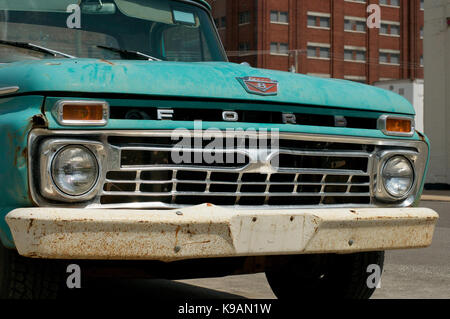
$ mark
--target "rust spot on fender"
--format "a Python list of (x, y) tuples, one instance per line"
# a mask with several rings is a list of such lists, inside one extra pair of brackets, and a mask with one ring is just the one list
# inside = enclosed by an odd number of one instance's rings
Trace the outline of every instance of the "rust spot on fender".
[(116, 65), (112, 62), (104, 59), (100, 59), (101, 62), (106, 63), (110, 65)]
[(47, 120), (43, 114), (37, 114), (32, 117), (30, 123), (31, 121), (31, 128), (46, 128), (48, 125)]
[(8, 139), (10, 143), (10, 145), (14, 145), (14, 138), (9, 131), (7, 134)]
[(28, 157), (28, 149), (26, 146), (22, 151), (21, 155), (26, 161)]
[(14, 156), (14, 166), (17, 166), (18, 162), (18, 158), (21, 152), (19, 151), (21, 150), (19, 146), (18, 145), (15, 149)]
[(421, 140), (421, 141), (426, 142), (425, 140), (425, 136), (420, 132), (416, 130), (416, 132)]

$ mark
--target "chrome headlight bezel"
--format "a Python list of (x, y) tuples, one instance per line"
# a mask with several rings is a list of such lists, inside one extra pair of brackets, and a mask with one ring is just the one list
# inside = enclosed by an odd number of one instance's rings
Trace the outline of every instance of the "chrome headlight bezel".
[[(104, 176), (103, 169), (103, 162), (106, 157), (106, 151), (102, 143), (93, 141), (61, 139), (52, 139), (43, 142), (40, 147), (40, 164), (39, 162), (40, 173), (39, 186), (42, 196), (48, 199), (57, 201), (74, 202), (80, 202), (87, 201), (95, 197), (102, 185), (101, 180), (102, 182)], [(69, 147), (81, 147), (86, 149), (91, 152), (97, 162), (97, 176), (96, 181), (90, 190), (80, 195), (70, 195), (61, 190), (55, 183), (52, 172), (52, 166), (55, 158), (60, 152)]]
[[(378, 153), (377, 157), (376, 166), (377, 177), (375, 181), (376, 183), (374, 188), (375, 192), (375, 196), (379, 201), (389, 203), (404, 202), (404, 206), (408, 206), (414, 202), (417, 192), (417, 188), (419, 187), (418, 180), (418, 172), (422, 171), (422, 167), (418, 167), (423, 165), (420, 160), (420, 154), (416, 152), (405, 150), (401, 151), (387, 150), (382, 152)], [(394, 196), (386, 189), (383, 175), (383, 171), (389, 161), (396, 157), (404, 157), (408, 161), (413, 171), (413, 181), (408, 191), (402, 196)]]

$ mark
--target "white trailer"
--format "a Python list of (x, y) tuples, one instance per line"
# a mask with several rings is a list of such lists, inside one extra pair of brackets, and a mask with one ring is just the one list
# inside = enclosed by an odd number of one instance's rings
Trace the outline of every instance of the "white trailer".
[(450, 184), (450, 0), (435, 0), (431, 1), (425, 1), (424, 55), (425, 61), (425, 78), (426, 82), (425, 91), (425, 106), (426, 110), (425, 123), (425, 131), (431, 142), (431, 164), (428, 176), (426, 182), (433, 184)]

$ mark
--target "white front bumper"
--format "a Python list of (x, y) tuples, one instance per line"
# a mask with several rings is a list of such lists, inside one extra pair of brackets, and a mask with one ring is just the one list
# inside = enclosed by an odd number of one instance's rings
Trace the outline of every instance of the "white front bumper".
[(197, 258), (318, 253), (350, 253), (355, 252), (424, 247), (430, 246), (438, 216), (434, 211), (425, 208), (365, 209), (305, 209), (270, 211), (262, 210), (243, 211), (223, 208), (207, 204), (181, 209), (164, 211), (142, 210), (109, 210), (87, 209), (37, 208), (23, 208), (12, 211), (6, 217), (19, 253), (24, 256), (39, 258), (73, 259), (158, 260), (166, 261)]

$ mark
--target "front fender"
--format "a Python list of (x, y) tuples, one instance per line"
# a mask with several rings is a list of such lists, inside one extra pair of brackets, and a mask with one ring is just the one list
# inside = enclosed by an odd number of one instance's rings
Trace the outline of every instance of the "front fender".
[(30, 130), (37, 125), (42, 125), (43, 119), (41, 110), (44, 100), (44, 96), (20, 96), (16, 97), (8, 97), (0, 99), (0, 146), (2, 151), (0, 157), (0, 240), (5, 247), (14, 248), (14, 243), (9, 228), (6, 223), (5, 216), (12, 210), (18, 207), (31, 207), (33, 204), (29, 195), (27, 157), (28, 157), (27, 140)]

